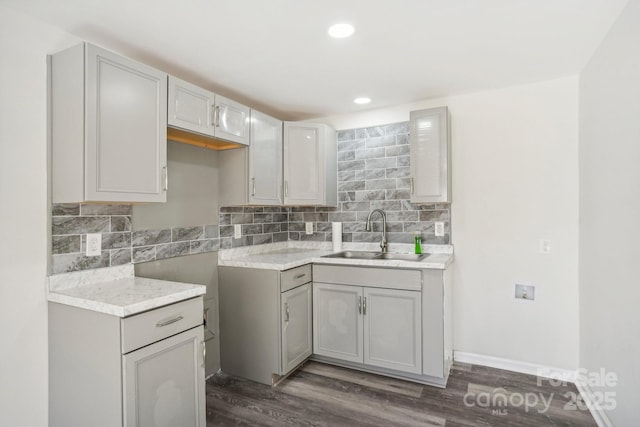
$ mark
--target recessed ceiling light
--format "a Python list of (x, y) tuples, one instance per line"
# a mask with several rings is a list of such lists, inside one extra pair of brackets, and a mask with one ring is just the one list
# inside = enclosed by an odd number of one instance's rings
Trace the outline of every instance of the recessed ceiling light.
[(331, 37), (338, 38), (345, 38), (351, 36), (355, 31), (354, 27), (350, 24), (346, 23), (339, 23), (333, 25), (328, 29), (328, 33)]
[(359, 98), (355, 98), (353, 102), (357, 104), (367, 104), (371, 102), (371, 99), (367, 97), (357, 97)]

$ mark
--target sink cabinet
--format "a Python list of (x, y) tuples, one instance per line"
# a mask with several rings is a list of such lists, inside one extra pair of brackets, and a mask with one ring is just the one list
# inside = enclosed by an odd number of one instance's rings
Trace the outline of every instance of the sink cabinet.
[(198, 297), (124, 318), (53, 302), (49, 303), (49, 391), (50, 401), (49, 414), (50, 426), (79, 426), (193, 426), (206, 427), (206, 413), (204, 366), (204, 335), (202, 323), (203, 298)]
[(245, 378), (268, 385), (274, 385), (307, 359), (312, 354), (312, 345), (311, 314), (312, 310), (311, 289), (312, 270), (310, 265), (305, 265), (284, 271), (224, 266), (219, 267), (220, 336), (221, 368), (223, 372)]
[(87, 43), (83, 43), (53, 55), (51, 59), (51, 98), (50, 102), (52, 151), (52, 199), (54, 203), (94, 201), (92, 202), (165, 202), (167, 186), (166, 134), (167, 120), (167, 74)]
[(314, 342), (313, 359), (324, 362), (378, 373), (432, 385), (445, 387), (452, 359), (451, 270), (417, 270), (324, 265), (315, 264), (313, 272), (313, 338)]

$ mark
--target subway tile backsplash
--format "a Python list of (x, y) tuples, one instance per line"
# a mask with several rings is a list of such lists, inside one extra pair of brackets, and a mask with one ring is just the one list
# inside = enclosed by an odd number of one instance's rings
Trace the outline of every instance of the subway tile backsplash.
[[(342, 240), (346, 242), (378, 242), (381, 238), (381, 218), (377, 215), (373, 217), (373, 232), (364, 231), (367, 214), (374, 209), (383, 209), (387, 215), (387, 236), (390, 243), (412, 243), (415, 230), (420, 232), (426, 244), (450, 244), (450, 204), (417, 205), (410, 203), (409, 121), (387, 125), (338, 131), (338, 207), (288, 207), (258, 206), (220, 207), (219, 225), (202, 225), (148, 230), (132, 231), (132, 206), (127, 204), (54, 204), (52, 208), (52, 269), (54, 274), (66, 272), (150, 261), (241, 246), (256, 245), (291, 240), (329, 241), (333, 238), (331, 222), (343, 222)], [(102, 233), (102, 254), (96, 257), (84, 256), (87, 233)], [(445, 223), (445, 236), (435, 237), (434, 224), (437, 220)], [(235, 225), (241, 225), (242, 237), (238, 239), (233, 238)], [(313, 234), (305, 234), (305, 222), (313, 222)]]
[[(150, 261), (189, 254), (215, 251), (219, 249), (218, 225), (205, 225), (190, 227), (179, 227), (157, 230), (131, 231), (132, 206), (127, 204), (54, 204), (52, 210), (52, 274)], [(85, 256), (86, 240), (86, 233), (100, 233), (102, 237), (102, 252), (100, 256), (90, 257)]]

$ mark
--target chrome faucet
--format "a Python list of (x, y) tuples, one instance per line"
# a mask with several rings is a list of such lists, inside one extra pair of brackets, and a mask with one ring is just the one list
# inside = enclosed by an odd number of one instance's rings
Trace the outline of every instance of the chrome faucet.
[(374, 213), (377, 212), (382, 216), (383, 223), (382, 228), (382, 239), (380, 243), (380, 246), (383, 253), (387, 252), (386, 224), (386, 215), (384, 211), (380, 209), (373, 209), (368, 215), (365, 227), (365, 231), (372, 231), (371, 222), (371, 218)]

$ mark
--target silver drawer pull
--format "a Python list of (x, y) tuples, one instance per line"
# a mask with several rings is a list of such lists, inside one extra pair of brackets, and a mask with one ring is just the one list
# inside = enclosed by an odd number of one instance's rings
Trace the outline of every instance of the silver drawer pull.
[(306, 273), (302, 273), (304, 274), (299, 274), (294, 276), (294, 279), (298, 279), (302, 278), (306, 276)]
[(156, 323), (156, 327), (163, 327), (177, 322), (183, 319), (183, 316), (179, 316), (160, 322)]

